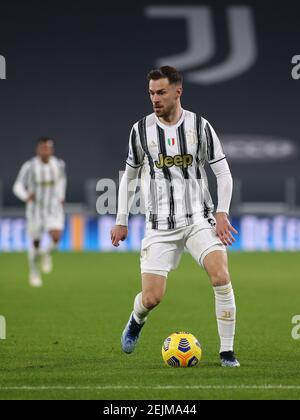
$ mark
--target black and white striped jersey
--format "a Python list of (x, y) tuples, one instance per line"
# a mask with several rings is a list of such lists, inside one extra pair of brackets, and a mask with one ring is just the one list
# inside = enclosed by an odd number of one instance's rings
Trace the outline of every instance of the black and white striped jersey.
[(145, 202), (145, 209), (147, 220), (147, 227), (164, 230), (177, 228), (203, 222), (214, 209), (213, 203), (209, 192), (207, 178), (204, 168), (205, 162), (212, 164), (225, 159), (221, 144), (217, 135), (208, 121), (192, 112), (184, 110), (182, 116), (176, 125), (168, 126), (161, 123), (154, 113), (144, 118), (133, 126), (130, 134), (129, 149), (126, 163), (134, 168), (141, 167), (141, 186)]
[(52, 156), (47, 164), (43, 163), (39, 157), (35, 157), (23, 164), (14, 185), (13, 190), (16, 196), (21, 200), (25, 202), (30, 194), (34, 194), (34, 200), (27, 203), (26, 213), (28, 218), (35, 218), (39, 219), (45, 217), (57, 214), (57, 212), (62, 210), (62, 203), (65, 199), (66, 189), (66, 180), (65, 165), (64, 161)]

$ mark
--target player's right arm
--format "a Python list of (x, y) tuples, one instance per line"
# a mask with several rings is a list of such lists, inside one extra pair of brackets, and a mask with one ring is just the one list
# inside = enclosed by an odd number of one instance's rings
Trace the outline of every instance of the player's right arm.
[(120, 242), (125, 240), (128, 235), (128, 219), (129, 213), (134, 197), (140, 168), (143, 164), (144, 154), (143, 150), (140, 144), (139, 138), (135, 125), (131, 130), (129, 142), (129, 149), (126, 164), (126, 168), (121, 180), (119, 189), (118, 200), (118, 211), (116, 219), (116, 223), (114, 227), (111, 231), (111, 239), (112, 243), (115, 247), (119, 246)]
[(25, 163), (24, 163), (21, 169), (13, 186), (13, 192), (17, 198), (24, 202), (28, 202), (34, 199), (34, 194), (29, 192), (28, 190), (29, 180), (31, 169), (31, 162), (29, 161)]

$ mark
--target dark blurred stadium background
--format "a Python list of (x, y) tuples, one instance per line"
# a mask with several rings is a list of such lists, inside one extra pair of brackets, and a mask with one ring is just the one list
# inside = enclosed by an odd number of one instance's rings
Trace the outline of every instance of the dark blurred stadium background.
[[(68, 218), (62, 249), (110, 250), (109, 230), (115, 218), (111, 216), (97, 217), (96, 201), (100, 193), (96, 191), (97, 180), (104, 178), (118, 179), (118, 171), (124, 168), (129, 131), (133, 123), (151, 111), (147, 90), (146, 73), (160, 64), (173, 64), (183, 71), (185, 79), (184, 107), (199, 113), (212, 123), (219, 134), (232, 169), (235, 184), (232, 211), (234, 222), (241, 233), (235, 248), (247, 250), (300, 250), (300, 210), (299, 165), (300, 161), (299, 106), (300, 81), (292, 78), (292, 58), (300, 52), (299, 14), (296, 6), (267, 2), (203, 1), (166, 1), (162, 3), (154, 0), (105, 5), (100, 2), (52, 3), (9, 1), (1, 2), (0, 25), (0, 54), (6, 59), (6, 79), (0, 82), (0, 251), (24, 250), (26, 243), (23, 206), (12, 195), (12, 184), (22, 163), (33, 155), (37, 137), (47, 134), (56, 140), (56, 153), (66, 161), (68, 174)], [(143, 227), (143, 218), (137, 216), (131, 220), (131, 234), (128, 242), (122, 245), (122, 249), (138, 249)]]

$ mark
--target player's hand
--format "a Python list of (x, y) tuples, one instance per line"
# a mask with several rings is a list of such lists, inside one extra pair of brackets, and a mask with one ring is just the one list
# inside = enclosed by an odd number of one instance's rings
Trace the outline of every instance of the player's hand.
[(26, 201), (29, 203), (30, 202), (34, 201), (35, 197), (35, 194), (34, 193), (30, 193)]
[(216, 213), (216, 231), (217, 235), (225, 246), (231, 246), (235, 241), (235, 239), (231, 233), (238, 234), (238, 232), (230, 223), (228, 219), (228, 217), (226, 213)]
[(111, 239), (113, 246), (117, 247), (121, 244), (118, 242), (123, 241), (127, 238), (128, 234), (128, 226), (116, 225), (115, 226), (111, 231)]

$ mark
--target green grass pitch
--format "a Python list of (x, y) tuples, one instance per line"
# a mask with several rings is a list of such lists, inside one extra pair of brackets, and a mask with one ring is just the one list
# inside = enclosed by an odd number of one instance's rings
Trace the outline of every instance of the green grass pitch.
[[(218, 355), (219, 345), (215, 318), (213, 293), (204, 271), (198, 267), (189, 255), (184, 255), (178, 269), (169, 276), (167, 293), (161, 305), (151, 314), (135, 353), (131, 355), (122, 354), (120, 347), (120, 335), (131, 311), (134, 296), (140, 291), (139, 254), (56, 254), (54, 273), (46, 276), (43, 289), (33, 289), (28, 286), (26, 256), (22, 254), (0, 254), (0, 314), (6, 317), (8, 339), (0, 341), (0, 399), (179, 399), (300, 399), (300, 342), (292, 339), (292, 317), (300, 314), (299, 253), (230, 254), (230, 267), (238, 308), (236, 352), (243, 367), (233, 370), (220, 368)], [(169, 334), (179, 330), (190, 331), (200, 340), (203, 348), (203, 360), (197, 368), (175, 369), (163, 365), (160, 346)]]

